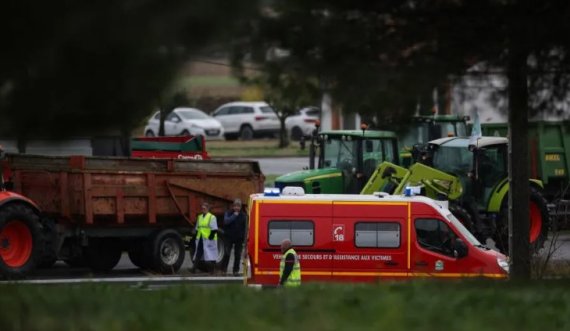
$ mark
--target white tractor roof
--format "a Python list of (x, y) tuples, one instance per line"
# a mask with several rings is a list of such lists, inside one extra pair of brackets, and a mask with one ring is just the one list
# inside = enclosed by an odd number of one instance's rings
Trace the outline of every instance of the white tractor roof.
[[(458, 147), (466, 147), (466, 148), (470, 145), (471, 139), (470, 137), (445, 137), (429, 142), (429, 144), (441, 146)], [(508, 139), (504, 137), (485, 136), (476, 139), (476, 147), (484, 147), (494, 145), (504, 144), (508, 144)]]

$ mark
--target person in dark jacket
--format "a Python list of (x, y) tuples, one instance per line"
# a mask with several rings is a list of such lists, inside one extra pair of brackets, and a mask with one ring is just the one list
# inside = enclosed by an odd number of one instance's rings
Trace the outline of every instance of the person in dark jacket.
[(241, 256), (245, 234), (247, 218), (246, 214), (242, 211), (242, 203), (240, 199), (235, 199), (230, 210), (225, 212), (224, 219), (225, 254), (222, 263), (222, 270), (224, 273), (227, 269), (232, 248), (233, 246), (234, 252), (233, 275), (237, 276), (239, 272)]

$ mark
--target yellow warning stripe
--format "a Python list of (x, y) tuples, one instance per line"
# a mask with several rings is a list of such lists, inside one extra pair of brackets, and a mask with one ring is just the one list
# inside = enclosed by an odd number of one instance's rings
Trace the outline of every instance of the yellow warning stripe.
[(407, 247), (408, 245), (407, 254), (407, 270), (411, 269), (411, 203), (408, 203), (408, 207), (407, 224)]
[(257, 200), (266, 204), (315, 204), (332, 204), (332, 201), (309, 201), (289, 200)]
[(337, 205), (379, 205), (400, 206), (405, 206), (410, 204), (407, 202), (384, 202), (380, 201), (376, 202), (373, 201), (369, 202), (353, 201), (355, 202), (343, 201), (335, 201), (334, 204)]
[[(355, 272), (315, 271), (302, 271), (302, 276), (351, 276), (368, 277), (372, 276), (389, 277), (431, 277), (450, 278), (473, 277), (502, 278), (507, 278), (506, 274), (476, 273), (425, 273), (391, 272), (368, 272), (364, 271), (360, 272), (356, 271)], [(257, 275), (279, 275), (279, 271), (262, 271), (256, 268), (254, 273)]]
[(258, 202), (256, 203), (255, 204), (255, 248), (254, 265), (258, 265), (257, 264), (259, 260), (259, 247), (258, 249), (259, 241), (259, 202)]

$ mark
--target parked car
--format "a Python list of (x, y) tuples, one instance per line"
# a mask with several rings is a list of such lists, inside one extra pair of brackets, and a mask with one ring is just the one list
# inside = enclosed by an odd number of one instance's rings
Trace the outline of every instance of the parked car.
[(223, 124), (226, 139), (235, 139), (239, 138), (243, 140), (247, 140), (261, 136), (273, 136), (278, 134), (280, 130), (280, 123), (276, 113), (266, 102), (233, 102), (222, 105), (214, 111), (213, 116)]
[(320, 109), (316, 107), (306, 107), (301, 109), (294, 115), (287, 117), (285, 121), (285, 125), (288, 133), (292, 140), (300, 140), (300, 138), (304, 136), (306, 137), (310, 136), (315, 128), (315, 123), (319, 120), (320, 116)]
[[(218, 120), (195, 108), (189, 108), (183, 107), (175, 108), (166, 118), (164, 124), (164, 132), (166, 136), (183, 135), (202, 135), (208, 140), (224, 139), (224, 129), (222, 125)], [(144, 130), (146, 136), (157, 136), (159, 131), (160, 117), (160, 112), (157, 111), (149, 120), (147, 125)]]

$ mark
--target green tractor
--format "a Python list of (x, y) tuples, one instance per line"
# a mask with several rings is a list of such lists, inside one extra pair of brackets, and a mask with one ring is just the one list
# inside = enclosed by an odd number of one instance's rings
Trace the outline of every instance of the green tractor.
[[(421, 188), (421, 194), (436, 199), (449, 200), (452, 213), (473, 233), (484, 242), (488, 238), (492, 238), (499, 249), (505, 253), (508, 249), (508, 193), (509, 189), (508, 178), (508, 139), (501, 137), (482, 137), (473, 142), (470, 138), (449, 137), (431, 141), (423, 151), (417, 151), (418, 162), (407, 169), (393, 164), (385, 163), (380, 165), (361, 192), (363, 194), (370, 194), (376, 191), (382, 191), (394, 194), (403, 194), (406, 187), (417, 186)], [(529, 183), (530, 187), (530, 242), (535, 252), (541, 248), (546, 240), (549, 226), (549, 214), (546, 201), (542, 193), (542, 181), (530, 179)]]
[[(386, 161), (398, 164), (399, 160), (397, 137), (395, 133), (388, 131), (381, 131), (367, 130), (364, 126), (363, 130), (336, 130), (319, 132), (316, 130), (312, 137), (309, 169), (293, 172), (276, 178), (275, 186), (281, 189), (286, 186), (294, 186), (303, 187), (306, 193), (359, 193), (379, 164)], [(315, 155), (318, 161), (314, 164)]]

